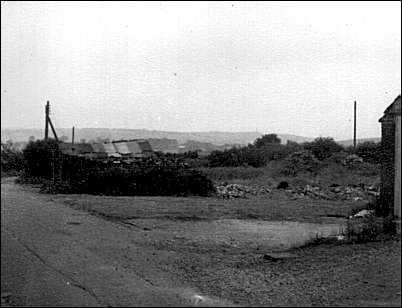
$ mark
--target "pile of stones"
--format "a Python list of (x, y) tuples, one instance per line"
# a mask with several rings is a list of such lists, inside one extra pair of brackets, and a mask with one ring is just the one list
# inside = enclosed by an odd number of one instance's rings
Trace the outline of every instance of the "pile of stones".
[(343, 165), (346, 166), (350, 166), (362, 163), (363, 161), (364, 160), (360, 157), (354, 154), (350, 154), (352, 155), (348, 155), (342, 162)]
[(363, 201), (369, 200), (370, 196), (375, 197), (379, 196), (379, 187), (373, 185), (369, 186), (364, 184), (358, 185), (353, 185), (341, 186), (337, 184), (333, 184), (324, 189), (318, 186), (312, 185), (308, 185), (292, 188), (281, 183), (275, 188), (277, 189), (263, 186), (256, 187), (239, 184), (232, 184), (222, 183), (217, 185), (216, 188), (217, 196), (224, 199), (247, 198), (251, 196), (255, 196), (268, 195), (274, 191), (282, 190), (294, 198), (307, 198), (321, 200), (351, 200), (356, 201), (365, 200)]
[(342, 187), (336, 184), (332, 184), (326, 189), (322, 189), (317, 186), (306, 185), (305, 187), (301, 187), (289, 190), (291, 193), (299, 197), (307, 197), (315, 199), (330, 200), (354, 200), (352, 201), (368, 200), (370, 196), (377, 197), (379, 194), (379, 189), (373, 185), (372, 186), (360, 185), (359, 186), (353, 185), (349, 185), (345, 187)]
[(271, 193), (271, 189), (266, 187), (254, 187), (238, 184), (222, 184), (216, 186), (216, 189), (218, 197), (226, 199), (241, 198), (246, 198), (251, 195), (263, 195)]

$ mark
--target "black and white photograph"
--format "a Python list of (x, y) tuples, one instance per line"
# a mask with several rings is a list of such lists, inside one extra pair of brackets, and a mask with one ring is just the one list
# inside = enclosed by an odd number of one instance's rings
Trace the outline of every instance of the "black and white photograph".
[(401, 307), (401, 1), (1, 1), (1, 307)]

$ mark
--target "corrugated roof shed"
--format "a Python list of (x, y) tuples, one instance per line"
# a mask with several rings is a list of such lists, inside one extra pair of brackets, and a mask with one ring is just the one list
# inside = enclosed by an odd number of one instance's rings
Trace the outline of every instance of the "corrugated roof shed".
[(109, 143), (74, 143), (76, 144), (68, 143), (60, 143), (59, 147), (62, 153), (68, 155), (86, 155), (99, 158), (107, 156), (110, 157), (133, 156), (140, 156), (147, 155), (153, 152), (152, 148), (147, 140), (132, 140), (128, 141), (120, 141)]
[(102, 144), (100, 143), (91, 143), (91, 144), (93, 151), (93, 152), (98, 153), (106, 153), (104, 148)]
[(126, 142), (126, 144), (130, 152), (130, 153), (137, 154), (142, 153), (141, 147), (140, 146), (137, 141), (135, 141), (131, 140), (131, 141)]
[(115, 142), (114, 145), (116, 149), (117, 152), (123, 155), (127, 155), (132, 154), (132, 150), (131, 152), (127, 144), (127, 142)]
[(138, 142), (138, 143), (143, 153), (144, 152), (153, 152), (152, 148), (150, 144), (147, 140), (141, 140), (139, 141)]
[(117, 151), (113, 143), (103, 143), (102, 145), (104, 149), (105, 152), (109, 154), (117, 153)]

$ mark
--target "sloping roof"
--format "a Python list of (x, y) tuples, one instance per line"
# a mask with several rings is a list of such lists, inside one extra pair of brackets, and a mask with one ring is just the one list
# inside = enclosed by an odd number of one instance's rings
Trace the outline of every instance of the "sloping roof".
[(388, 106), (384, 113), (388, 114), (392, 113), (393, 114), (401, 114), (401, 95), (398, 95), (392, 104)]
[(151, 146), (149, 142), (146, 140), (139, 140), (138, 143), (143, 153), (144, 152), (151, 152), (153, 151)]
[(93, 152), (98, 153), (106, 153), (105, 150), (105, 149), (101, 143), (91, 143), (91, 144), (93, 151)]
[(393, 119), (395, 115), (401, 115), (401, 95), (398, 95), (391, 105), (389, 105), (384, 112), (384, 114), (379, 120), (379, 122), (383, 122), (388, 120), (392, 120)]
[(75, 155), (94, 154), (98, 157), (102, 156), (117, 157), (121, 157), (121, 155), (130, 155), (143, 154), (153, 152), (151, 146), (147, 140), (132, 140), (128, 141), (118, 141), (110, 143), (74, 143), (76, 144), (68, 143), (60, 143), (59, 146), (62, 153), (68, 155)]
[(138, 153), (142, 153), (141, 147), (140, 146), (138, 142), (133, 140), (131, 141), (126, 142), (126, 146), (127, 145), (130, 152), (134, 154)]
[(132, 153), (128, 147), (127, 143), (125, 142), (115, 142), (114, 145), (116, 149), (117, 152), (123, 155), (130, 154)]
[(115, 146), (118, 153), (125, 154), (138, 154), (150, 152), (153, 152), (152, 148), (148, 141), (146, 140), (125, 140), (123, 141), (117, 141), (113, 142), (114, 146)]
[(103, 143), (102, 145), (104, 148), (105, 152), (109, 154), (116, 153), (117, 153), (117, 151), (113, 143)]

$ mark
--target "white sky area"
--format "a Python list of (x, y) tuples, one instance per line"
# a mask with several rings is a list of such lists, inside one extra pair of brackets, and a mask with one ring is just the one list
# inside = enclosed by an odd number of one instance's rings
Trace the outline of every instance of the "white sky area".
[(51, 102), (52, 120), (56, 127), (80, 127), (132, 128), (174, 131), (256, 131), (267, 133), (289, 133), (308, 137), (331, 136), (338, 140), (353, 138), (353, 100), (358, 102), (357, 138), (380, 137), (380, 125), (378, 121), (384, 110), (401, 91), (401, 2), (119, 2), (1, 2), (1, 128), (44, 128), (44, 107), (47, 99)]

